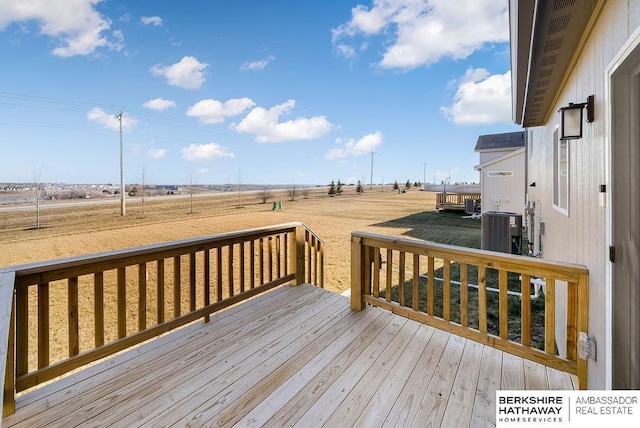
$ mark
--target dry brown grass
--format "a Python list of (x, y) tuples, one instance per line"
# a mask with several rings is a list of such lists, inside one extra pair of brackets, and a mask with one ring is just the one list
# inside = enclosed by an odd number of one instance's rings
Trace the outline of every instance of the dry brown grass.
[[(78, 206), (74, 208), (41, 210), (41, 220), (44, 228), (33, 230), (33, 213), (0, 213), (0, 267), (113, 250), (295, 221), (302, 221), (325, 241), (325, 289), (341, 293), (350, 285), (350, 233), (357, 230), (398, 236), (407, 233), (420, 236), (429, 226), (428, 222), (413, 220), (417, 214), (435, 208), (435, 194), (415, 190), (404, 194), (389, 191), (375, 191), (356, 196), (355, 189), (347, 188), (342, 196), (330, 198), (323, 188), (313, 190), (308, 199), (288, 200), (284, 194), (274, 193), (274, 199), (283, 201), (284, 209), (280, 211), (271, 211), (272, 203), (262, 204), (256, 194), (243, 194), (240, 201), (237, 194), (219, 197), (195, 198), (194, 214), (189, 214), (189, 199), (159, 201), (147, 200), (144, 219), (140, 215), (140, 202), (132, 200), (128, 202), (128, 215), (124, 218), (119, 215), (119, 205)], [(51, 362), (61, 359), (66, 355), (67, 317), (66, 286), (51, 286)], [(80, 278), (80, 288), (85, 290), (80, 296), (80, 339), (81, 351), (91, 348), (93, 339), (93, 295), (87, 278)], [(116, 338), (115, 301), (115, 288), (105, 291), (105, 335), (108, 342)], [(37, 295), (34, 287), (29, 294), (29, 348), (35, 350), (37, 341)], [(137, 314), (136, 310), (137, 288), (133, 283), (127, 285), (127, 314), (129, 327), (136, 326)], [(31, 370), (36, 368), (37, 354), (30, 352), (29, 365)], [(185, 289), (182, 298), (184, 307), (189, 300)], [(149, 307), (154, 308), (154, 295), (149, 295)], [(135, 275), (127, 275), (128, 282), (134, 281)], [(167, 306), (171, 307), (171, 298), (167, 295)], [(116, 280), (105, 277), (105, 283)]]
[(80, 206), (73, 208), (41, 210), (41, 221), (44, 227), (38, 230), (32, 230), (34, 213), (0, 213), (0, 267), (138, 246), (294, 221), (302, 221), (326, 242), (326, 289), (342, 293), (349, 285), (350, 232), (358, 230), (399, 236), (410, 230), (422, 227), (427, 228), (429, 224), (384, 225), (379, 224), (406, 217), (423, 211), (435, 209), (434, 193), (413, 190), (405, 194), (376, 190), (356, 195), (355, 188), (347, 187), (343, 195), (330, 198), (323, 188), (314, 189), (308, 198), (288, 201), (284, 193), (274, 192), (274, 199), (283, 201), (283, 211), (271, 211), (271, 203), (261, 204), (256, 194), (242, 194), (239, 208), (237, 194), (220, 197), (196, 198), (194, 202), (194, 213), (189, 215), (189, 199), (162, 201), (147, 200), (144, 219), (140, 217), (140, 201), (128, 201), (128, 216), (120, 217), (118, 205)]

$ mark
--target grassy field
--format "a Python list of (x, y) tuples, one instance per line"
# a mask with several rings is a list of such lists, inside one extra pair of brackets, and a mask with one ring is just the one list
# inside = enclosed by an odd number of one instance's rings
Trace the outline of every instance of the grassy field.
[(119, 215), (119, 205), (80, 206), (73, 208), (41, 210), (41, 229), (34, 229), (35, 212), (0, 213), (0, 267), (131, 247), (301, 220), (326, 242), (326, 289), (340, 293), (349, 287), (350, 276), (349, 264), (350, 234), (357, 230), (399, 236), (407, 236), (465, 246), (480, 247), (480, 221), (459, 219), (460, 214), (435, 213), (435, 193), (414, 190), (400, 195), (388, 188), (383, 192), (378, 188), (357, 196), (355, 188), (347, 187), (342, 195), (330, 198), (322, 187), (313, 190), (307, 199), (300, 197), (290, 202), (284, 193), (274, 193), (274, 200), (283, 201), (283, 211), (271, 211), (272, 203), (262, 204), (256, 194), (231, 194), (227, 196), (194, 198), (194, 211), (191, 215), (189, 198), (162, 201), (146, 200), (145, 218), (141, 218), (140, 200), (129, 199), (125, 218)]

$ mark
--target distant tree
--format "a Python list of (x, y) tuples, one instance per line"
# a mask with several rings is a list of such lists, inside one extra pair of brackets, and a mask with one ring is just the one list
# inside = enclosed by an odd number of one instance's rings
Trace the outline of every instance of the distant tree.
[(258, 197), (260, 201), (264, 204), (270, 199), (272, 198), (272, 194), (270, 189), (266, 188), (264, 188), (258, 192)]
[(301, 191), (302, 194), (304, 199), (307, 199), (310, 193), (311, 189), (308, 187), (304, 187), (306, 188), (302, 188)]
[(336, 193), (337, 195), (341, 195), (343, 193), (342, 186), (343, 188), (343, 184), (339, 179), (336, 185)]
[(411, 188), (412, 184), (411, 184), (410, 180), (406, 180), (408, 181), (406, 182), (405, 187), (407, 190)]
[(186, 180), (186, 184), (185, 186), (190, 197), (190, 214), (193, 214), (193, 209), (194, 195), (196, 192), (196, 187), (194, 181), (194, 174), (191, 170), (188, 174), (187, 172)]
[(145, 207), (146, 199), (148, 195), (147, 188), (147, 184), (150, 178), (149, 173), (147, 167), (143, 164), (141, 172), (141, 189), (140, 193), (141, 207), (141, 218), (145, 218)]
[(241, 204), (242, 188), (242, 176), (240, 168), (238, 171), (238, 184), (237, 188), (238, 196), (238, 201), (237, 208), (241, 208)]
[(45, 198), (45, 192), (41, 180), (42, 170), (38, 167), (32, 172), (33, 186), (33, 201), (35, 205), (36, 209), (36, 221), (35, 228), (38, 229), (41, 227), (40, 222), (40, 202)]
[(394, 181), (393, 190), (398, 190), (399, 188), (399, 186), (397, 181), (398, 180)]
[(358, 194), (362, 194), (364, 191), (362, 184), (360, 180), (359, 179), (357, 185), (356, 189), (356, 193)]
[(328, 194), (332, 197), (336, 194), (336, 186), (334, 181), (332, 180), (329, 186), (328, 190)]
[(292, 185), (291, 187), (287, 189), (287, 193), (290, 201), (294, 201), (298, 195), (298, 189), (296, 185)]

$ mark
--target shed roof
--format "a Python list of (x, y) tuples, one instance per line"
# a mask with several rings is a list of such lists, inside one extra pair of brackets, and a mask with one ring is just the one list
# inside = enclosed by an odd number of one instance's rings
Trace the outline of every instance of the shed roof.
[(516, 132), (497, 134), (482, 135), (478, 137), (477, 143), (475, 147), (476, 152), (493, 150), (514, 149), (514, 150), (525, 146), (524, 137), (524, 131), (519, 132)]

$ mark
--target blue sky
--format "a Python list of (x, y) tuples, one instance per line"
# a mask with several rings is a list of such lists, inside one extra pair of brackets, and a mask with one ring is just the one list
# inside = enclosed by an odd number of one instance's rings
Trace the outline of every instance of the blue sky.
[(374, 182), (422, 181), (425, 161), (427, 182), (440, 181), (451, 173), (451, 181), (477, 181), (478, 156), (473, 150), (478, 135), (519, 130), (511, 122), (507, 0), (297, 0), (244, 0), (175, 2), (103, 0), (0, 0), (0, 181), (31, 181), (35, 170), (47, 182), (88, 183), (119, 183), (119, 123), (116, 116), (123, 107), (125, 182), (139, 182), (144, 168), (149, 182), (160, 184), (184, 183), (190, 175), (196, 183), (323, 184), (333, 180), (370, 182), (371, 151), (374, 155)]

